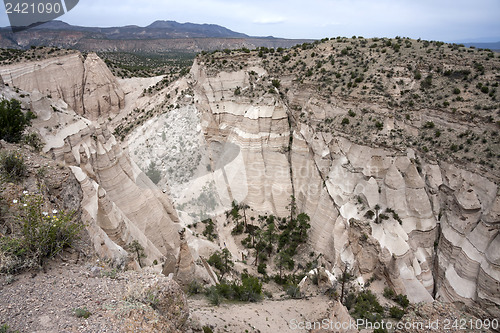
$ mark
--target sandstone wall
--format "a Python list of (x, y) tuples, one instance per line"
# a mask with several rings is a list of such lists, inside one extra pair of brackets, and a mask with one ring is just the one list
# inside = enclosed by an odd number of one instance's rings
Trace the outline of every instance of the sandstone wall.
[[(498, 311), (500, 274), (499, 198), (498, 185), (477, 174), (462, 170), (440, 161), (427, 161), (411, 149), (399, 150), (366, 146), (352, 142), (342, 134), (320, 132), (295, 118), (294, 112), (288, 107), (287, 100), (270, 93), (253, 99), (235, 94), (236, 89), (251, 91), (259, 82), (272, 80), (257, 63), (239, 71), (228, 72), (208, 70), (203, 63), (195, 63), (192, 70), (196, 107), (203, 117), (202, 125), (207, 140), (232, 142), (239, 146), (245, 161), (246, 178), (249, 190), (244, 202), (256, 210), (286, 216), (291, 194), (295, 196), (299, 210), (308, 213), (311, 218), (310, 244), (329, 261), (334, 271), (346, 263), (356, 268), (358, 274), (366, 274), (372, 269), (387, 278), (397, 291), (406, 293), (412, 301), (430, 301), (434, 297), (448, 301), (478, 302), (494, 312)], [(336, 108), (316, 100), (302, 91), (289, 91), (287, 96), (294, 99), (292, 103), (323, 117), (331, 113), (339, 112)], [(369, 233), (367, 242), (376, 242), (380, 248), (378, 255), (372, 255), (356, 245), (361, 241), (351, 229), (354, 220), (366, 226)], [(378, 221), (364, 217), (368, 210), (384, 215), (388, 218)]]
[(95, 120), (101, 117), (107, 117), (117, 113), (124, 105), (124, 93), (114, 77), (103, 61), (96, 54), (90, 53), (85, 60), (80, 53), (71, 53), (67, 55), (41, 60), (4, 66), (0, 67), (0, 74), (6, 83), (12, 87), (16, 87), (28, 92), (39, 92), (47, 96), (51, 96), (54, 100), (61, 99), (65, 102), (77, 113), (91, 120)]
[(120, 266), (128, 261), (127, 257), (135, 258), (124, 249), (135, 239), (145, 248), (146, 259), (141, 260), (143, 264), (150, 265), (156, 260), (162, 264), (167, 254), (176, 255), (179, 250), (178, 218), (169, 198), (156, 187), (151, 181), (135, 164), (107, 128), (79, 115), (67, 104), (62, 100), (56, 100), (45, 97), (43, 93), (36, 91), (24, 103), (30, 104), (37, 116), (32, 125), (37, 128), (45, 144), (43, 151), (57, 161), (70, 167), (80, 184), (83, 198), (81, 204), (83, 221), (85, 222), (96, 251), (100, 256)]

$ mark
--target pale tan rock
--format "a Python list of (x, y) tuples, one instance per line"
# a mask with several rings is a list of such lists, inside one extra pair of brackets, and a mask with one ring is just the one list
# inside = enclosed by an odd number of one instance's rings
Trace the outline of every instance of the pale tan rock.
[(174, 278), (181, 286), (186, 287), (188, 286), (190, 282), (194, 281), (196, 279), (195, 272), (195, 265), (194, 260), (189, 247), (185, 240), (181, 241), (180, 248), (178, 256), (174, 274)]
[(478, 198), (475, 193), (473, 188), (462, 188), (455, 196), (456, 199), (461, 208), (465, 210), (477, 210), (481, 209), (481, 204)]
[(83, 83), (84, 81), (83, 106), (84, 116), (90, 119), (96, 119), (100, 117), (109, 117), (118, 113), (120, 109), (124, 107), (124, 93), (116, 79), (103, 61), (94, 53), (90, 53), (85, 60), (84, 65), (84, 72)]
[(71, 54), (37, 61), (9, 65), (0, 67), (0, 74), (9, 85), (18, 87), (28, 92), (39, 92), (55, 100), (61, 99), (67, 103), (75, 112), (92, 120), (102, 117), (106, 118), (117, 113), (124, 105), (124, 94), (116, 79), (101, 59), (95, 53), (90, 53), (85, 61), (80, 53), (76, 52)]
[(496, 223), (496, 224), (500, 223), (500, 197), (498, 194), (490, 208), (487, 212), (483, 217), (484, 221), (490, 223)]

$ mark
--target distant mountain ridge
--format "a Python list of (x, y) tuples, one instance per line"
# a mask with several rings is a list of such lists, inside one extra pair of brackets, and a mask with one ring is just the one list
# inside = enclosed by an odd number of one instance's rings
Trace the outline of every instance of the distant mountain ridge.
[(463, 43), (464, 45), (469, 47), (472, 46), (477, 47), (475, 48), (490, 49), (496, 51), (500, 51), (500, 41), (498, 42), (477, 42)]
[(109, 27), (105, 28), (99, 27), (90, 27), (74, 26), (62, 21), (55, 20), (33, 28), (31, 30), (65, 30), (85, 32), (91, 34), (95, 34), (95, 37), (114, 39), (146, 39), (169, 38), (244, 38), (249, 36), (245, 34), (236, 32), (221, 26), (213, 24), (180, 23), (173, 21), (158, 20), (145, 27), (141, 27), (136, 25), (129, 25), (121, 27)]
[(280, 47), (287, 47), (306, 42), (312, 42), (312, 40), (286, 39), (271, 37), (254, 37), (214, 24), (179, 23), (175, 21), (156, 21), (145, 27), (141, 27), (134, 25), (119, 27), (90, 27), (74, 26), (64, 22), (55, 20), (21, 32), (13, 33), (9, 27), (0, 28), (0, 48), (8, 48), (25, 49), (31, 46), (46, 46), (77, 49), (81, 51), (112, 51), (135, 52), (167, 52), (171, 51), (194, 52), (207, 51), (226, 48), (231, 49), (246, 47), (253, 48), (262, 46), (275, 48)]

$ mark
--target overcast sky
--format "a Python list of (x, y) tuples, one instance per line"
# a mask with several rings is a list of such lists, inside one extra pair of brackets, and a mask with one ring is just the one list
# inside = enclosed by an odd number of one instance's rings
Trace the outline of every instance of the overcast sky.
[[(390, 37), (399, 36), (432, 40), (453, 41), (500, 41), (500, 0), (304, 0), (181, 0), (80, 0), (79, 4), (71, 11), (59, 19), (74, 25), (107, 27), (112, 26), (134, 25), (145, 26), (157, 20), (174, 20), (179, 22), (210, 23), (221, 25), (235, 31), (254, 36), (270, 36), (292, 38), (318, 38), (339, 36)], [(0, 19), (0, 26), (10, 25), (3, 9)]]

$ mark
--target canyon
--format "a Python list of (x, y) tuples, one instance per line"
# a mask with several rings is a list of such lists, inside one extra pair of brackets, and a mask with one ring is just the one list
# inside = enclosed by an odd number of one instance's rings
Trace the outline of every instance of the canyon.
[[(234, 202), (247, 204), (249, 216), (272, 215), (280, 218), (289, 216), (292, 203), (310, 217), (309, 237), (300, 261), (310, 252), (320, 255), (320, 264), (337, 281), (347, 268), (361, 285), (377, 279), (414, 303), (449, 302), (482, 309), (493, 318), (500, 318), (500, 214), (498, 121), (498, 102), (475, 89), (476, 81), (487, 82), (491, 93), (498, 86), (500, 57), (475, 49), (470, 56), (464, 48), (432, 45), (441, 58), (421, 52), (423, 41), (392, 40), (392, 45), (409, 43), (412, 47), (391, 48), (387, 40), (331, 40), (281, 50), (214, 52), (198, 55), (188, 74), (151, 95), (143, 92), (163, 78), (115, 78), (102, 60), (92, 52), (85, 56), (77, 52), (37, 61), (1, 66), (0, 74), (5, 84), (0, 94), (5, 98), (15, 97), (36, 114), (33, 124), (45, 143), (43, 154), (71, 169), (82, 190), (81, 212), (95, 253), (112, 265), (140, 270), (142, 265), (171, 276), (183, 287), (195, 280), (207, 285), (219, 282), (206, 260), (215, 250), (227, 248), (236, 260), (248, 252), (233, 236), (223, 217)], [(217, 225), (218, 241), (207, 240), (194, 225), (210, 217)], [(447, 89), (460, 85), (461, 97), (448, 108), (436, 103)], [(142, 263), (129, 257), (125, 246), (135, 239), (143, 246), (146, 255)], [(461, 71), (472, 67), (486, 57), (478, 78), (470, 76), (464, 89)], [(452, 147), (461, 133), (472, 139), (471, 152)], [(154, 168), (162, 176), (154, 182), (146, 175)], [(421, 85), (426, 79), (416, 78), (415, 72), (433, 80), (429, 87)], [(254, 266), (238, 263), (253, 273)], [(365, 58), (355, 56), (357, 52), (364, 52)], [(430, 96), (411, 99), (415, 95)], [(330, 77), (339, 79), (337, 85)]]

